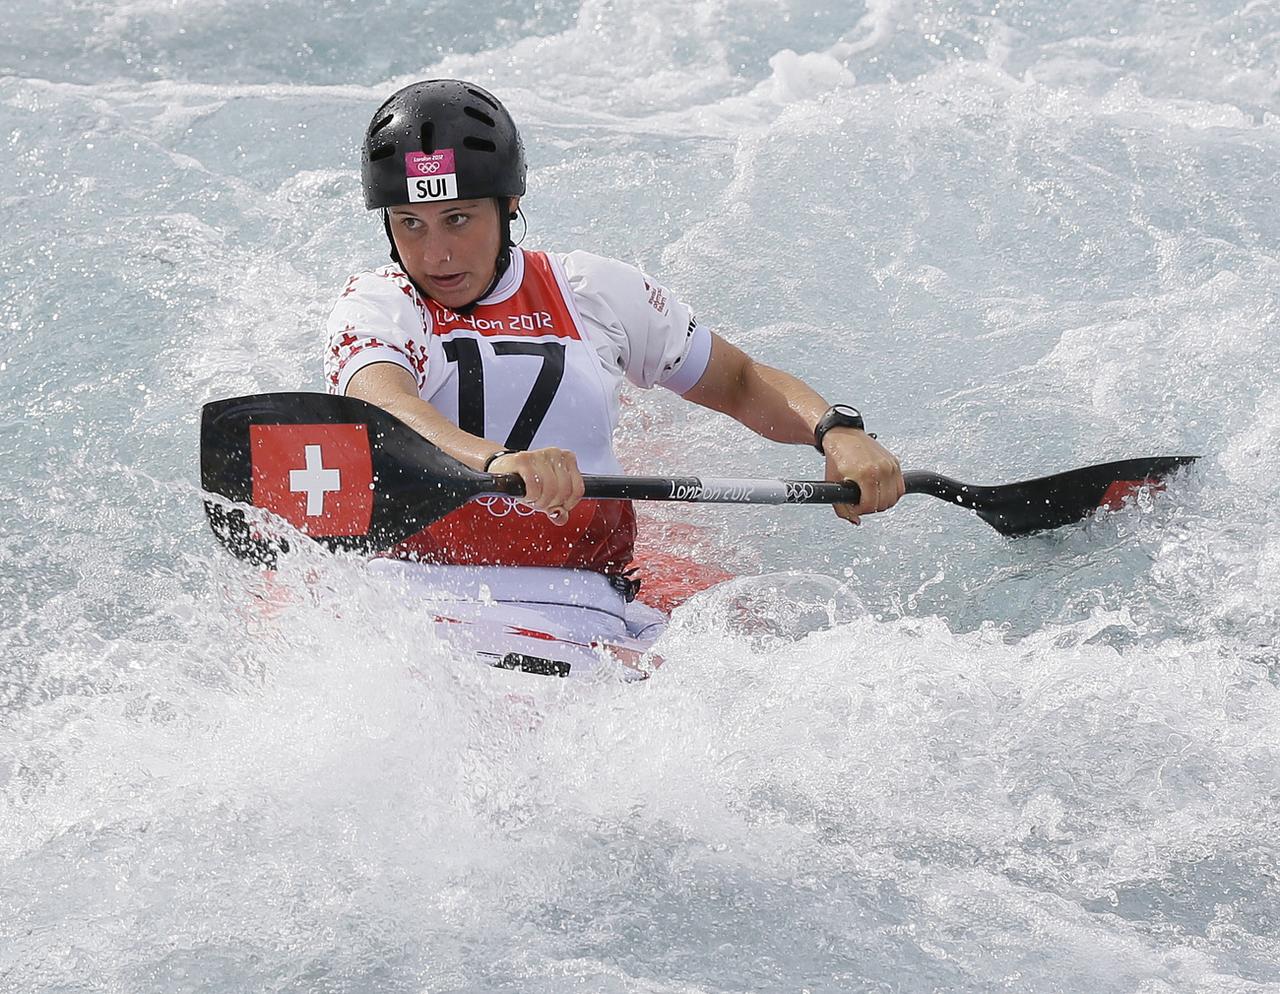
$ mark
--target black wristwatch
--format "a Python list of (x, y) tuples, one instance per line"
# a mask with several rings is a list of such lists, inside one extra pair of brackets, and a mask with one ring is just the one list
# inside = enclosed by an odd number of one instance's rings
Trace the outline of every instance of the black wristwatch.
[(506, 455), (514, 454), (514, 450), (508, 449), (504, 447), (496, 451), (487, 457), (483, 465), (483, 472), (488, 473), (491, 471), (491, 465), (499, 458)]
[(815, 448), (821, 453), (823, 452), (823, 441), (826, 434), (830, 429), (838, 427), (848, 427), (860, 430), (865, 430), (864, 420), (860, 412), (850, 405), (836, 404), (829, 408), (818, 421), (814, 431)]

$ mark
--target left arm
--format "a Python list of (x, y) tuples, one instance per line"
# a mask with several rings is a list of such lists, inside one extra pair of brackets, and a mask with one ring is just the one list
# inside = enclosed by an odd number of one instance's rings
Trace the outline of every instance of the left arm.
[[(759, 362), (713, 333), (710, 360), (700, 380), (682, 396), (700, 405), (728, 415), (763, 436), (777, 442), (812, 445), (815, 425), (830, 405), (814, 390), (794, 376)], [(860, 515), (888, 509), (905, 493), (900, 465), (894, 456), (862, 431), (851, 428), (833, 428), (825, 435), (826, 480), (858, 483), (863, 497), (858, 505), (836, 505), (838, 516), (859, 524)]]

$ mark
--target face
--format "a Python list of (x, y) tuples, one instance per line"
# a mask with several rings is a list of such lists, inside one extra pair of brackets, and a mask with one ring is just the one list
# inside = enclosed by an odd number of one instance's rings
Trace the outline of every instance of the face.
[(469, 304), (486, 291), (492, 281), (500, 245), (500, 227), (496, 201), (491, 198), (402, 205), (389, 208), (391, 230), (405, 270), (431, 298), (446, 307), (460, 307)]

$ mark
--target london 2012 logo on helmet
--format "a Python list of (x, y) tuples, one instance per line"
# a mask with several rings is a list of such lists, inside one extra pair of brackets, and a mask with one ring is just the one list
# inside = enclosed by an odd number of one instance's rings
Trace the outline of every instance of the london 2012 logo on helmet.
[(408, 198), (409, 202), (425, 202), (458, 198), (454, 149), (445, 149), (433, 153), (411, 152), (405, 154), (405, 169)]

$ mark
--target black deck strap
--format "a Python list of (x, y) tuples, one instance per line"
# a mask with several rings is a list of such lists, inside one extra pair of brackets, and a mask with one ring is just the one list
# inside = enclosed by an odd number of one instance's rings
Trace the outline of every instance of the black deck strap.
[(515, 652), (508, 652), (494, 665), (499, 668), (519, 671), (536, 675), (560, 677), (567, 677), (571, 670), (571, 664), (562, 661), (533, 656)]

